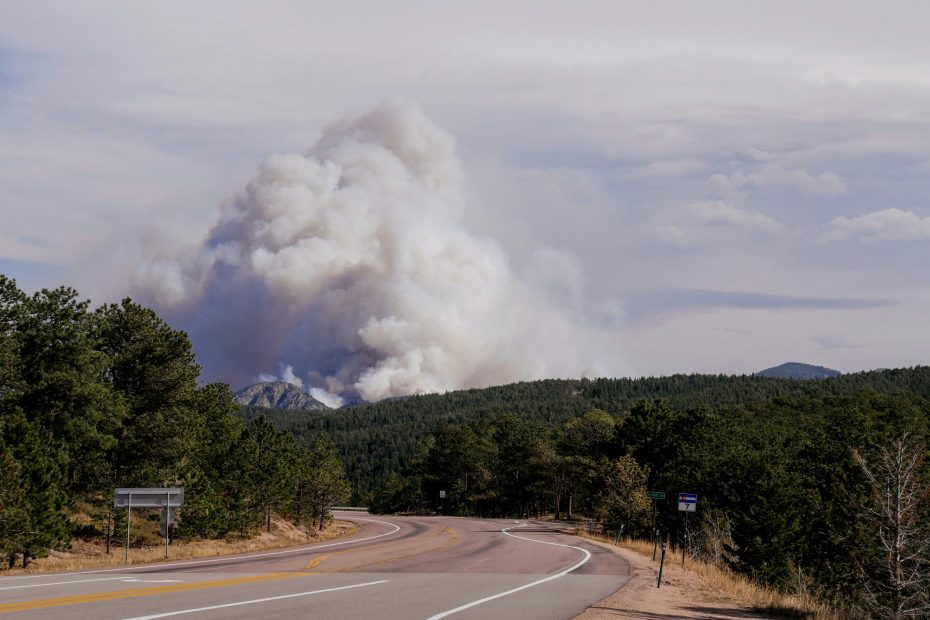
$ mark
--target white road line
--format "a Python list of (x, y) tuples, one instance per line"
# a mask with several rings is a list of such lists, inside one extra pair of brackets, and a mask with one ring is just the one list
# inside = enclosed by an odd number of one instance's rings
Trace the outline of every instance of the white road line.
[(394, 534), (400, 530), (399, 526), (390, 522), (353, 517), (346, 520), (356, 520), (382, 524), (395, 528), (388, 532), (373, 536), (334, 543), (322, 544), (286, 549), (281, 551), (267, 552), (245, 555), (233, 555), (203, 560), (194, 560), (170, 563), (161, 563), (132, 566), (124, 566), (119, 568), (79, 571), (68, 573), (58, 573), (54, 575), (33, 575), (6, 577), (0, 578), (0, 583), (7, 580), (45, 577), (108, 573), (115, 572), (131, 573), (134, 569), (145, 568), (157, 569), (148, 572), (164, 572), (159, 569), (173, 567), (179, 567), (203, 564), (287, 555), (337, 546), (349, 545), (376, 539)]
[(581, 547), (537, 540), (512, 534), (508, 530), (524, 527), (529, 524), (525, 523), (520, 525), (502, 529), (501, 532), (512, 537), (532, 542), (574, 549), (582, 552), (583, 557), (581, 561), (562, 571), (544, 578), (504, 592), (489, 596), (431, 616), (426, 620), (438, 620), (465, 610), (502, 597), (563, 577), (585, 564), (591, 557), (591, 553)]
[(160, 618), (201, 612), (260, 603), (312, 595), (350, 589), (376, 585), (389, 582), (386, 580), (380, 580), (378, 581), (368, 582), (364, 583), (291, 594), (217, 605), (155, 614), (128, 618), (125, 620), (154, 620)]
[(0, 587), (0, 590), (6, 590), (41, 587), (60, 585), (67, 585), (79, 583), (96, 582), (104, 581), (123, 580), (123, 577), (110, 577), (108, 578), (89, 579), (47, 583), (33, 584)]

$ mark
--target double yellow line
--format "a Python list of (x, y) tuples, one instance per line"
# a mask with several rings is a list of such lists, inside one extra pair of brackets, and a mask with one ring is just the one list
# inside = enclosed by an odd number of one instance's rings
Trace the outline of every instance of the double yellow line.
[(271, 573), (255, 576), (241, 577), (201, 582), (176, 584), (143, 588), (136, 588), (86, 594), (73, 596), (0, 604), (0, 613), (7, 613), (39, 609), (97, 602), (196, 590), (203, 589), (292, 578), (308, 575), (302, 572), (291, 573)]
[[(388, 541), (383, 543), (342, 550), (328, 555), (320, 555), (309, 561), (301, 572), (281, 572), (208, 581), (109, 591), (46, 599), (0, 604), (0, 613), (7, 613), (131, 598), (220, 587), (286, 579), (317, 574), (314, 570), (326, 559), (333, 556), (369, 551), (373, 548), (394, 545), (401, 541)], [(431, 537), (446, 535), (450, 538), (446, 543), (440, 546), (416, 552), (363, 563), (355, 566), (339, 568), (337, 572), (347, 572), (363, 566), (385, 564), (437, 551), (449, 547), (457, 542), (457, 533), (450, 527), (445, 527), (431, 535)]]
[[(445, 534), (450, 539), (444, 544), (439, 546), (400, 555), (396, 555), (378, 560), (370, 560), (357, 564), (323, 572), (349, 572), (367, 566), (378, 566), (392, 563), (435, 552), (449, 547), (456, 544), (458, 536), (453, 528), (447, 526), (438, 530), (426, 537), (431, 538), (440, 537)], [(331, 555), (343, 555), (371, 549), (377, 547), (392, 546), (404, 541), (390, 541), (384, 543), (351, 549), (342, 550)]]

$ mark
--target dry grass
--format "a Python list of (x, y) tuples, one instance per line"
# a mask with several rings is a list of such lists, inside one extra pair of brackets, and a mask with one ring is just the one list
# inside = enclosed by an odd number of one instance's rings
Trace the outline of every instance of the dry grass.
[[(204, 540), (171, 542), (168, 561), (210, 557), (280, 548), (333, 539), (353, 533), (358, 528), (350, 522), (337, 520), (321, 532), (310, 533), (284, 520), (273, 519), (271, 533), (263, 532), (253, 537), (242, 539)], [(68, 552), (51, 551), (49, 557), (33, 560), (28, 569), (17, 568), (0, 571), (0, 575), (17, 575), (59, 571), (72, 571), (125, 566), (125, 551), (121, 546), (111, 547), (110, 555), (106, 554), (104, 545), (98, 541), (87, 541), (75, 540)], [(129, 565), (165, 561), (163, 544), (129, 549)]]
[[(761, 586), (751, 581), (747, 577), (686, 556), (683, 569), (692, 572), (700, 577), (707, 594), (732, 601), (752, 610), (774, 616), (815, 620), (850, 620), (850, 616), (835, 609), (823, 602), (803, 579), (799, 579), (795, 587), (796, 593), (787, 594), (774, 589)], [(619, 544), (625, 548), (652, 559), (653, 543), (644, 540), (622, 539)], [(681, 553), (680, 549), (673, 549), (666, 554), (666, 570), (682, 569)], [(578, 535), (611, 544), (615, 543), (615, 538), (579, 531)]]

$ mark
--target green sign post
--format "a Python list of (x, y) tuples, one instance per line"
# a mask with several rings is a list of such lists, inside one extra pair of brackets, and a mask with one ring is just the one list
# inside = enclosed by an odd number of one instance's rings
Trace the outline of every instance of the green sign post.
[(653, 525), (652, 529), (654, 542), (653, 561), (655, 560), (658, 537), (658, 531), (656, 527), (656, 501), (665, 500), (665, 493), (660, 491), (647, 491), (646, 496), (652, 500), (653, 508)]

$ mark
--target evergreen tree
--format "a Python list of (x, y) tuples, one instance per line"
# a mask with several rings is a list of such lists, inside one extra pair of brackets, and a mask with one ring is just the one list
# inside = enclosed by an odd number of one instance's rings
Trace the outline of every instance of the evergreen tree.
[(0, 444), (0, 469), (4, 474), (0, 479), (0, 562), (7, 562), (11, 567), (15, 561), (17, 553), (21, 553), (24, 549), (24, 539), (29, 529), (29, 510), (21, 467), (10, 451)]
[(172, 328), (150, 310), (126, 299), (122, 303), (103, 306), (94, 315), (94, 327), (100, 350), (106, 355), (108, 383), (123, 399), (125, 407), (113, 433), (114, 445), (110, 461), (113, 465), (116, 486), (155, 486), (181, 474), (176, 467), (192, 449), (191, 438), (196, 437), (195, 388), (200, 369), (195, 361), (190, 341), (185, 333)]
[(332, 447), (323, 437), (318, 437), (303, 457), (298, 484), (301, 489), (301, 496), (306, 499), (309, 510), (305, 512), (318, 529), (322, 530), (326, 523), (331, 520), (331, 509), (347, 499), (351, 490), (345, 476), (343, 468)]
[(64, 486), (60, 463), (61, 459), (46, 449), (46, 429), (34, 422), (30, 422), (20, 412), (5, 417), (3, 429), (5, 441), (12, 459), (17, 462), (15, 484), (21, 491), (27, 512), (26, 520), (19, 519), (17, 531), (10, 534), (7, 541), (8, 549), (7, 553), (11, 565), (17, 554), (22, 554), (22, 566), (27, 567), (31, 559), (44, 556), (49, 549), (61, 546), (70, 541), (70, 528), (64, 509), (68, 501)]
[(15, 339), (18, 343), (18, 370), (24, 387), (16, 403), (29, 420), (42, 430), (44, 439), (61, 466), (67, 487), (76, 492), (95, 488), (97, 474), (105, 468), (104, 454), (112, 444), (111, 433), (120, 404), (105, 383), (106, 359), (95, 347), (87, 311), (88, 302), (78, 300), (77, 292), (68, 287), (52, 290), (42, 290), (24, 301), (14, 320)]

